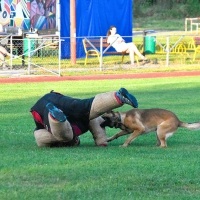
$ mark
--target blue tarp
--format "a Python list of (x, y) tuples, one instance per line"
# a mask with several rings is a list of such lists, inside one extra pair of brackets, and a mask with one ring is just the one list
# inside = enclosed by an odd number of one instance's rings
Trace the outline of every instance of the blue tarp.
[[(106, 36), (108, 28), (112, 25), (117, 26), (117, 31), (120, 35), (125, 36), (132, 36), (132, 4), (133, 0), (125, 0), (127, 1), (121, 0), (76, 0), (76, 25), (77, 47), (77, 57), (81, 57), (85, 56), (82, 43), (82, 39), (77, 37), (101, 36)], [(70, 37), (70, 7), (69, 0), (60, 0), (61, 7), (60, 14), (61, 12), (61, 17), (60, 21), (61, 25), (61, 37)], [(70, 39), (65, 39), (61, 45), (61, 58), (70, 58)], [(127, 42), (131, 40), (131, 38), (125, 38)]]

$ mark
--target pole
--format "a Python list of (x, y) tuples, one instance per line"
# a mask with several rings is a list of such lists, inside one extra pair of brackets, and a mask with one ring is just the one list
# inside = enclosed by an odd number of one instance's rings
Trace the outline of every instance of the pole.
[(167, 36), (166, 41), (166, 65), (168, 68), (169, 64), (169, 56), (170, 50), (169, 39), (170, 41), (169, 36)]
[(31, 72), (31, 65), (30, 61), (31, 53), (31, 39), (30, 38), (26, 39), (28, 40), (28, 73), (30, 76)]
[(71, 58), (71, 62), (72, 64), (76, 64), (76, 0), (70, 0), (70, 46)]
[(103, 55), (103, 39), (104, 38), (100, 37), (100, 71), (102, 71)]
[(60, 22), (61, 24), (60, 17), (60, 0), (57, 0), (56, 11), (57, 11), (56, 14), (57, 15), (56, 19), (57, 19), (56, 23), (56, 27), (58, 30), (57, 35), (58, 33), (58, 42), (59, 46), (58, 53), (58, 59), (59, 57), (58, 61), (59, 68), (58, 72), (60, 77), (61, 75), (61, 44), (60, 29)]
[(145, 41), (147, 33), (148, 32), (144, 30), (143, 33), (143, 51), (142, 55), (145, 56), (146, 52), (145, 54)]

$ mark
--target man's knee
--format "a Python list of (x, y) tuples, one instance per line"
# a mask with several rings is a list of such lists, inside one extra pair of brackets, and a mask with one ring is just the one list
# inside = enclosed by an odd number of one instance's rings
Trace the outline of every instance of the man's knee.
[(50, 147), (52, 143), (59, 141), (49, 132), (45, 129), (38, 129), (40, 130), (35, 130), (34, 133), (35, 139), (38, 146), (39, 147)]
[(62, 141), (67, 142), (72, 140), (73, 138), (73, 132), (72, 128), (70, 124), (67, 120), (63, 122), (60, 122), (54, 119), (50, 116), (50, 113), (49, 116), (48, 115), (51, 131), (51, 132), (55, 138), (59, 141)]
[(97, 117), (99, 118), (96, 118), (90, 121), (89, 126), (89, 128), (93, 136), (93, 138), (95, 142), (96, 145), (99, 146), (107, 146), (107, 138), (105, 130), (105, 128), (103, 128), (99, 125), (104, 121), (102, 117)]

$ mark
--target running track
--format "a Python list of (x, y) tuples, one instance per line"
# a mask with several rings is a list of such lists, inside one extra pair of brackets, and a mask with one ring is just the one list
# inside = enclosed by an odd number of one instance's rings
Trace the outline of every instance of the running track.
[(68, 81), (72, 81), (91, 80), (97, 80), (116, 79), (129, 79), (152, 78), (171, 77), (175, 77), (194, 76), (200, 76), (200, 71), (181, 71), (177, 72), (157, 72), (151, 73), (131, 74), (122, 74), (102, 75), (95, 75), (75, 76), (60, 76), (62, 77), (56, 76), (26, 76), (20, 77), (4, 78), (0, 78), (0, 84), (9, 83), (18, 83), (37, 82), (41, 82)]

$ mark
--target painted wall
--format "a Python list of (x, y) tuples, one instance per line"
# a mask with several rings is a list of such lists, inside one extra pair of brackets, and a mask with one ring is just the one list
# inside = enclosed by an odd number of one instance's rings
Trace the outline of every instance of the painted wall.
[(25, 30), (29, 29), (30, 25), (30, 0), (1, 0), (0, 15), (0, 24), (4, 26), (10, 26), (19, 27)]
[(31, 27), (40, 30), (52, 29), (56, 29), (56, 0), (30, 0), (31, 6), (30, 15), (31, 23)]
[(56, 29), (56, 0), (1, 0), (0, 9), (0, 24), (4, 26), (20, 27), (24, 30), (27, 30), (31, 28), (31, 27), (35, 29), (35, 28), (39, 30), (52, 29)]

